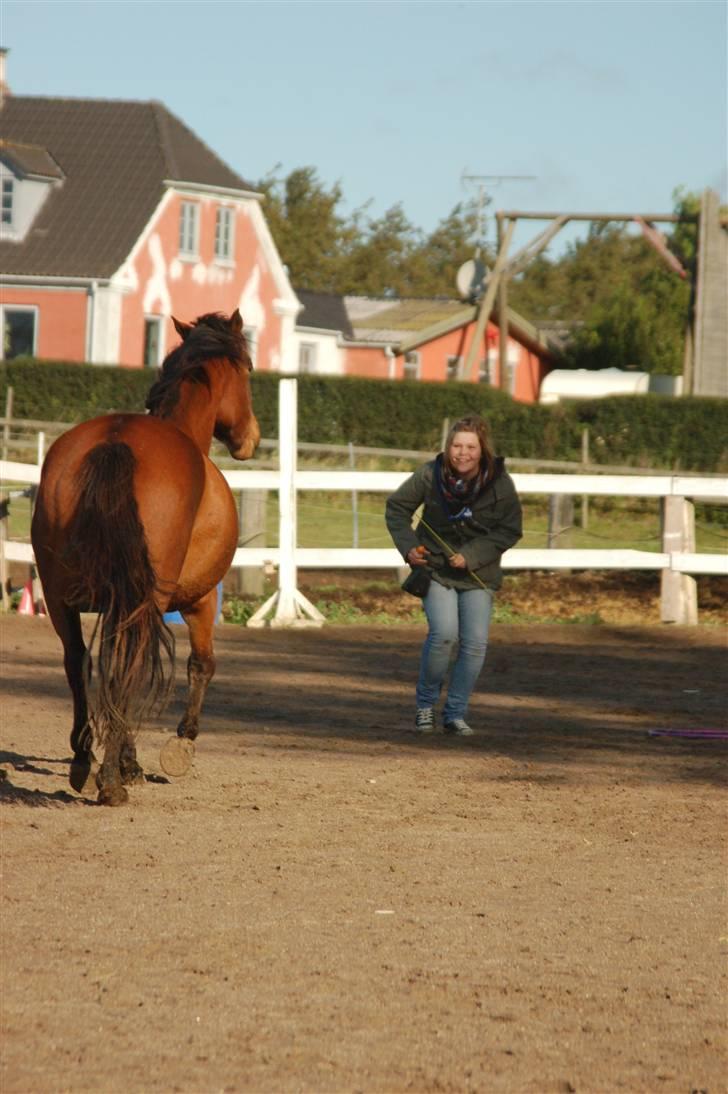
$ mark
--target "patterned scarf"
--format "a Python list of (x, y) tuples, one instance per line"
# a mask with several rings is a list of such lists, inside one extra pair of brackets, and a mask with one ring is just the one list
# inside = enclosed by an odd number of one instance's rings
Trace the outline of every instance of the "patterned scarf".
[(453, 522), (472, 518), (472, 504), (483, 489), (487, 476), (487, 466), (482, 463), (479, 469), (477, 475), (470, 479), (462, 479), (452, 474), (446, 469), (442, 455), (438, 455), (436, 462), (436, 483), (445, 514), (448, 520)]

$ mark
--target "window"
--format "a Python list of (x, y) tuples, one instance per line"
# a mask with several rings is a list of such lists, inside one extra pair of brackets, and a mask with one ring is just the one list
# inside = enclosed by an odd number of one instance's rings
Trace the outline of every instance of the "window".
[(35, 307), (5, 307), (0, 309), (0, 317), (2, 321), (2, 357), (6, 360), (21, 356), (34, 356), (36, 349), (37, 311)]
[(160, 317), (154, 316), (145, 318), (144, 325), (143, 366), (151, 368), (157, 368), (161, 361), (162, 321)]
[(447, 356), (446, 373), (446, 380), (457, 380), (461, 379), (462, 357), (458, 356)]
[(493, 368), (494, 358), (489, 347), (486, 357), (480, 360), (479, 365), (478, 381), (491, 386), (493, 382)]
[(13, 178), (7, 177), (2, 178), (2, 205), (1, 220), (2, 224), (13, 225), (14, 182)]
[(246, 342), (251, 362), (255, 368), (257, 362), (258, 340), (257, 328), (245, 326), (243, 332)]
[(405, 354), (403, 369), (403, 378), (415, 380), (419, 379), (420, 375), (420, 354), (416, 351), (411, 351)]
[(299, 347), (299, 373), (305, 374), (314, 372), (316, 367), (316, 355), (317, 348), (316, 343), (302, 342)]
[(183, 201), (181, 205), (180, 222), (179, 250), (181, 255), (189, 257), (197, 257), (199, 252), (199, 205), (194, 202)]
[(217, 208), (215, 231), (214, 253), (215, 259), (231, 260), (233, 256), (233, 238), (234, 220), (232, 208), (222, 207)]

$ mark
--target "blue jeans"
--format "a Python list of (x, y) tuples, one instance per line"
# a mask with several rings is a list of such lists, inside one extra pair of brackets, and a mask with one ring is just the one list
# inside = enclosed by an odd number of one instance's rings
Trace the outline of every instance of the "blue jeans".
[(416, 696), (417, 708), (434, 707), (439, 698), (449, 667), (453, 650), (457, 645), (457, 653), (451, 674), (443, 714), (444, 721), (465, 717), (470, 697), (485, 659), (494, 594), (484, 589), (455, 590), (433, 581), (423, 602), (429, 626), (428, 634), (423, 647)]

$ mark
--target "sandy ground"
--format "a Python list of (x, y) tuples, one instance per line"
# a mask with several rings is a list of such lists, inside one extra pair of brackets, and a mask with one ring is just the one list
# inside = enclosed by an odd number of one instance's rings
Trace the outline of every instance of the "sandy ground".
[[(486, 673), (470, 713), (479, 733), (472, 739), (416, 738), (408, 729), (422, 627), (252, 631), (226, 626), (218, 629), (219, 672), (210, 689), (193, 771), (176, 782), (162, 778), (158, 752), (181, 709), (182, 671), (173, 710), (139, 737), (140, 758), (150, 778), (122, 809), (100, 808), (68, 787), (70, 709), (57, 641), (46, 619), (3, 618), (2, 771), (2, 1092), (239, 1092), (681, 1092), (726, 1090), (726, 969), (725, 744), (715, 740), (656, 738), (648, 730), (716, 728), (727, 710), (724, 633), (719, 627), (495, 626)], [(178, 663), (187, 656), (180, 634)]]

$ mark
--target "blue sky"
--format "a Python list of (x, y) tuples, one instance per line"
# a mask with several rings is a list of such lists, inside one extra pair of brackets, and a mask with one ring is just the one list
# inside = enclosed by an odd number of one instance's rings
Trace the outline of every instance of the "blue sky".
[[(349, 211), (368, 202), (375, 217), (399, 202), (414, 225), (429, 231), (459, 202), (476, 193), (462, 175), (534, 175), (534, 180), (487, 183), (492, 208), (555, 211), (668, 212), (675, 187), (718, 189), (725, 201), (727, 181), (727, 4), (710, 0), (608, 0), (473, 2), (468, 0), (240, 2), (236, 0), (1, 0), (0, 43), (10, 49), (7, 80), (15, 94), (161, 100), (246, 179), (256, 181), (280, 164), (281, 173), (311, 164), (327, 186), (340, 181)], [(522, 243), (539, 229), (533, 224), (520, 229)]]

